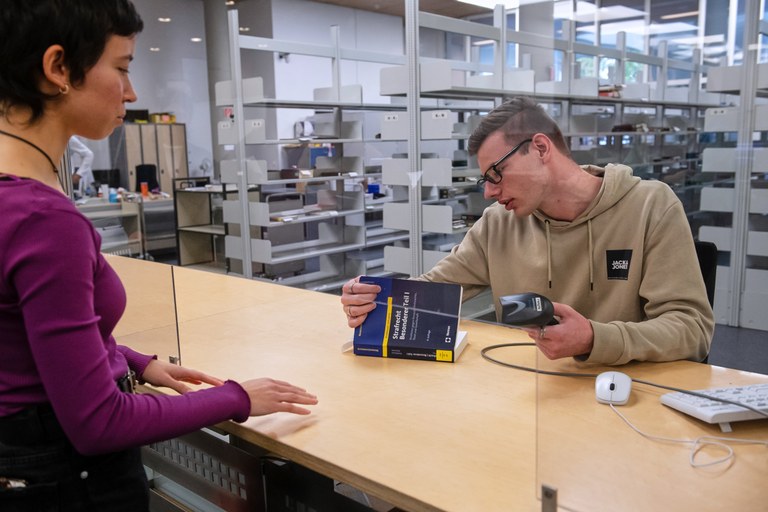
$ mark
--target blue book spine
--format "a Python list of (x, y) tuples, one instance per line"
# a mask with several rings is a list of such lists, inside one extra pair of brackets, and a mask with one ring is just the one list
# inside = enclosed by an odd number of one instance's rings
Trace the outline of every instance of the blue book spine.
[[(386, 352), (385, 348), (387, 343), (389, 320), (391, 314), (391, 294), (392, 280), (378, 279), (374, 281), (368, 280), (374, 278), (369, 278), (363, 277), (360, 282), (377, 284), (382, 287), (377, 299), (377, 307), (367, 315), (365, 322), (355, 329), (354, 344), (354, 354), (359, 355), (386, 357)], [(389, 297), (390, 301), (383, 304), (378, 300), (383, 297)]]

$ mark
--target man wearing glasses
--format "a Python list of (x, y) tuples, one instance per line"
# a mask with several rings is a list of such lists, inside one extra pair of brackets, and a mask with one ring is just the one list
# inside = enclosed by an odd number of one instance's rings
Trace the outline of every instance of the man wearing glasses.
[[(517, 97), (497, 107), (486, 116), (469, 139), (469, 153), (477, 155), (485, 197), (496, 201), (470, 229), (461, 243), (420, 279), (461, 284), (466, 300), (490, 285), (499, 315), (498, 297), (515, 293), (536, 292), (552, 299), (559, 325), (528, 331), (541, 351), (550, 359), (573, 357), (590, 363), (621, 364), (634, 360), (661, 361), (681, 359), (702, 360), (708, 354), (715, 319), (707, 297), (690, 230), (682, 205), (667, 184), (633, 177), (630, 167), (610, 163), (604, 168), (575, 164), (559, 126), (530, 98)], [(351, 328), (361, 324), (373, 305), (378, 286), (360, 283), (358, 277), (344, 285), (341, 300)]]

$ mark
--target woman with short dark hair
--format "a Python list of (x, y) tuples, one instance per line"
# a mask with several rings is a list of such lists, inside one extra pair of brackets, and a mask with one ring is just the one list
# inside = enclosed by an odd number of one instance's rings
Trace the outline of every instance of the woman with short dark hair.
[[(147, 483), (137, 447), (227, 420), (244, 421), (250, 416), (282, 411), (308, 415), (310, 411), (300, 406), (318, 403), (315, 397), (299, 387), (270, 379), (256, 379), (236, 384), (161, 361), (116, 344), (111, 333), (124, 311), (127, 297), (119, 279), (100, 253), (101, 237), (61, 191), (57, 166), (72, 135), (102, 139), (123, 123), (125, 104), (137, 100), (127, 74), (142, 21), (129, 0), (3, 0), (0, 12), (0, 249), (0, 440), (0, 510), (139, 511), (148, 509)], [(181, 396), (133, 394), (128, 383), (134, 374), (144, 381), (181, 392)], [(211, 388), (191, 392), (184, 382), (212, 384)]]

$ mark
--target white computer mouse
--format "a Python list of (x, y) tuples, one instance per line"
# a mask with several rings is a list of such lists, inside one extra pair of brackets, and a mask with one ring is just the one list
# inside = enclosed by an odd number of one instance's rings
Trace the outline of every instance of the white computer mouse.
[(596, 398), (598, 402), (606, 404), (621, 405), (626, 404), (629, 398), (632, 386), (632, 378), (626, 374), (615, 371), (608, 371), (600, 374), (596, 377), (595, 388)]

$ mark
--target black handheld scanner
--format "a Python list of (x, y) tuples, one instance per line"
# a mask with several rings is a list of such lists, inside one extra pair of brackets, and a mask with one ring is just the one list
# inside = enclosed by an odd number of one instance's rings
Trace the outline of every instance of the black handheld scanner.
[(501, 320), (504, 324), (523, 327), (524, 326), (537, 326), (554, 325), (558, 323), (554, 316), (554, 308), (552, 302), (547, 298), (541, 295), (529, 292), (529, 293), (516, 294), (503, 296), (499, 299), (502, 310)]

